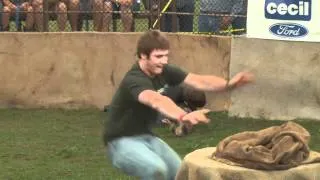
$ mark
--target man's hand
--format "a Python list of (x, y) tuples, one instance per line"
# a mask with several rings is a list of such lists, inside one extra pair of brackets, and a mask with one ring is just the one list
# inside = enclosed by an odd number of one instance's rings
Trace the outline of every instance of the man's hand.
[(207, 113), (211, 111), (208, 109), (200, 109), (202, 110), (197, 110), (189, 113), (184, 116), (183, 115), (182, 121), (187, 121), (194, 125), (194, 124), (198, 124), (199, 122), (202, 123), (207, 123), (211, 120), (206, 116), (206, 112)]
[(242, 86), (246, 84), (250, 83), (254, 81), (254, 75), (252, 73), (248, 72), (241, 72), (237, 74), (228, 82), (227, 87), (227, 89), (231, 89)]

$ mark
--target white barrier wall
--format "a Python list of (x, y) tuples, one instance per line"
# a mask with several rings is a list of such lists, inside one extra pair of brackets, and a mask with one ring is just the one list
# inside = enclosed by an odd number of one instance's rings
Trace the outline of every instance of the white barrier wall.
[(256, 117), (270, 119), (281, 119), (285, 120), (297, 118), (305, 118), (320, 119), (320, 83), (319, 79), (320, 75), (320, 43), (283, 41), (242, 38), (234, 38), (232, 41), (230, 71), (231, 75), (241, 70), (246, 69), (253, 71), (256, 75), (256, 82), (252, 85), (233, 92), (231, 98), (230, 115), (234, 115), (244, 117)]

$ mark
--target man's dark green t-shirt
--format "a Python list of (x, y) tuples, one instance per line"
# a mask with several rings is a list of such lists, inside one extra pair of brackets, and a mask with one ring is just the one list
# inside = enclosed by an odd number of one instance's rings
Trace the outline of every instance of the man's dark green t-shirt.
[(164, 66), (162, 74), (154, 77), (150, 77), (145, 74), (139, 67), (138, 62), (132, 66), (132, 67), (126, 74), (120, 84), (118, 89), (115, 94), (109, 107), (107, 120), (105, 124), (104, 140), (105, 144), (113, 139), (125, 136), (131, 136), (145, 134), (153, 134), (151, 130), (152, 125), (155, 123), (158, 116), (158, 112), (150, 107), (143, 104), (138, 101), (138, 96), (142, 91), (146, 90), (150, 90), (159, 91), (165, 85), (173, 86), (182, 83), (187, 75), (187, 73), (182, 70), (178, 67), (173, 65), (166, 65)]

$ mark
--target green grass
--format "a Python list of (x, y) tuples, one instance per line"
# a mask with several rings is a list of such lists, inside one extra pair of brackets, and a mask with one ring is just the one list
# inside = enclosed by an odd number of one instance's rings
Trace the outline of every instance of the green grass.
[[(107, 114), (94, 109), (82, 110), (63, 110), (59, 109), (43, 110), (34, 110), (2, 109), (0, 112), (0, 174), (0, 180), (36, 180), (40, 179), (51, 180), (70, 180), (74, 179), (81, 180), (88, 180), (111, 179), (109, 180), (133, 179), (124, 175), (112, 167), (106, 158), (101, 136), (102, 132), (102, 123)], [(172, 135), (167, 128), (156, 128), (155, 131), (183, 157), (188, 153), (203, 147), (214, 146), (225, 137), (241, 131), (251, 130), (255, 130), (283, 123), (283, 121), (272, 120), (272, 121), (253, 119), (228, 118), (226, 112), (210, 113), (212, 120), (210, 124), (197, 126), (191, 135), (183, 138), (178, 138)], [(312, 137), (310, 144), (311, 149), (320, 151), (320, 144), (315, 142), (320, 142), (320, 122), (307, 120), (297, 120), (297, 122), (305, 127), (311, 133)]]

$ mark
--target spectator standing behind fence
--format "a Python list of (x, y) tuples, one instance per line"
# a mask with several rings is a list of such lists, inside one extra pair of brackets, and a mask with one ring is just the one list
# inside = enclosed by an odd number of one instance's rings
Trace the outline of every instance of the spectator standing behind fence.
[[(177, 17), (178, 22), (174, 22), (178, 25), (177, 27), (177, 31), (184, 32), (192, 32), (193, 30), (193, 20), (194, 16), (192, 14), (186, 15), (188, 14), (178, 14)], [(194, 10), (195, 4), (194, 0), (173, 0), (173, 2), (172, 3), (176, 3), (176, 9), (177, 13), (194, 13)], [(161, 25), (161, 31), (168, 32), (172, 32), (172, 17), (173, 15), (171, 15), (167, 14), (163, 15), (164, 20), (164, 24)], [(172, 5), (173, 4), (171, 4), (167, 11), (170, 12), (172, 12)]]
[[(57, 20), (59, 31), (65, 31), (66, 24), (68, 19), (68, 14), (70, 18), (71, 31), (77, 31), (78, 29), (78, 24), (80, 5), (80, 0), (48, 0), (48, 5), (49, 10), (53, 10), (56, 12), (57, 16)], [(44, 0), (33, 0), (33, 7), (36, 13), (35, 18), (36, 23), (38, 32), (39, 31), (43, 31), (43, 13), (39, 13), (39, 12), (43, 12), (43, 4)], [(66, 11), (76, 11), (74, 12), (66, 13), (68, 12)]]
[(131, 30), (132, 25), (133, 21), (132, 8), (134, 2), (133, 1), (135, 0), (93, 0), (93, 14), (94, 30), (97, 31), (101, 31), (105, 32), (110, 30), (109, 27), (110, 24), (112, 19), (112, 11), (120, 11), (120, 14), (123, 25), (123, 31), (128, 32), (132, 31)]
[(22, 30), (27, 31), (31, 31), (33, 30), (34, 22), (34, 16), (33, 11), (34, 13), (32, 6), (31, 7), (32, 0), (2, 0), (3, 9), (2, 18), (2, 30), (5, 31), (9, 31), (9, 27), (10, 19), (11, 16), (14, 16), (17, 11), (20, 11), (22, 15), (26, 16), (26, 20), (24, 29)]
[[(246, 18), (244, 17), (236, 17), (232, 16), (233, 15), (246, 15), (247, 7), (247, 0), (201, 0), (200, 3), (200, 13), (203, 14), (210, 14), (214, 13), (216, 14), (231, 15), (231, 16), (218, 16), (200, 15), (199, 18), (198, 26), (200, 32), (210, 32), (219, 33), (219, 31), (223, 30), (227, 28), (228, 28), (231, 24), (233, 29), (245, 29), (246, 27)], [(232, 34), (240, 34), (245, 33), (245, 31), (236, 31)]]

